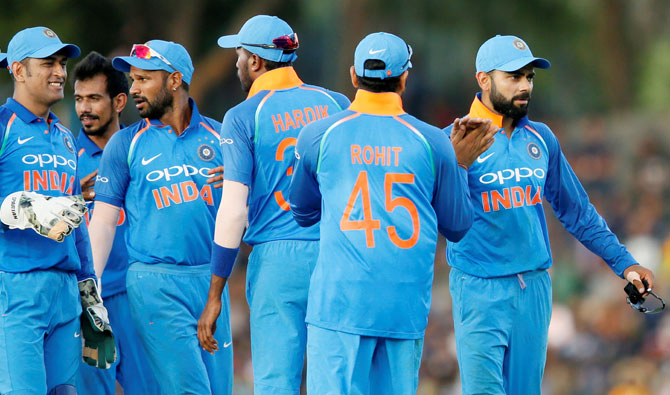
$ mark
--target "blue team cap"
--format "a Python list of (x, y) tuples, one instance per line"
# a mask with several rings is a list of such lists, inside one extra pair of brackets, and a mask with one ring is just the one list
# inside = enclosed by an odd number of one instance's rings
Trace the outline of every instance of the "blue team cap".
[(483, 71), (488, 73), (493, 70), (498, 70), (506, 72), (510, 72), (518, 70), (531, 63), (536, 67), (542, 69), (546, 69), (550, 68), (550, 62), (543, 58), (534, 57), (528, 45), (521, 39), (515, 36), (505, 36), (497, 35), (482, 44), (478, 51), (476, 59), (476, 66), (477, 72)]
[[(361, 77), (377, 78), (382, 79), (399, 76), (412, 66), (410, 59), (412, 55), (412, 49), (402, 38), (389, 33), (380, 32), (370, 34), (360, 41), (355, 51), (354, 60), (355, 74)], [(385, 62), (385, 68), (380, 70), (372, 70), (363, 68), (367, 60), (379, 60)]]
[(82, 53), (77, 45), (62, 43), (54, 31), (46, 27), (33, 27), (22, 30), (14, 35), (8, 45), (6, 57), (6, 62), (8, 66), (15, 62), (19, 62), (27, 58), (46, 58), (62, 50), (67, 58), (76, 58)]
[(298, 58), (295, 52), (299, 46), (297, 34), (293, 32), (293, 29), (283, 20), (275, 16), (261, 15), (257, 15), (246, 21), (240, 30), (238, 34), (222, 36), (217, 41), (218, 45), (223, 48), (234, 48), (243, 47), (248, 51), (264, 59), (276, 62), (291, 62)]
[(0, 51), (0, 68), (4, 68), (7, 67), (6, 54)]
[(152, 40), (142, 44), (135, 44), (131, 50), (130, 56), (115, 57), (112, 61), (113, 67), (118, 70), (124, 72), (130, 71), (130, 67), (133, 66), (143, 70), (163, 70), (171, 73), (177, 71), (181, 73), (183, 81), (190, 84), (194, 70), (191, 58), (186, 49), (181, 45), (175, 42), (160, 40)]

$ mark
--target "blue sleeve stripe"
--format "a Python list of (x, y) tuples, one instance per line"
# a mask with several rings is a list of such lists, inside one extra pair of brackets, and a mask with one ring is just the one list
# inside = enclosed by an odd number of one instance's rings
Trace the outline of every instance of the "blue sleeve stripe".
[(343, 111), (342, 110), (341, 106), (337, 102), (330, 94), (323, 90), (317, 88), (307, 87), (303, 85), (298, 88), (302, 89), (311, 90), (322, 93), (323, 94), (329, 98), (335, 105), (338, 109), (339, 111)]
[(430, 145), (424, 136), (414, 127), (406, 121), (394, 115), (393, 118), (405, 126), (409, 129), (416, 135), (417, 135), (424, 144), (425, 145), (429, 155), (433, 176), (435, 176), (435, 168), (433, 156), (432, 149)]
[(526, 125), (526, 128), (534, 134), (540, 141), (543, 145), (547, 153), (548, 154), (549, 154), (549, 150), (547, 145), (546, 143), (539, 133), (530, 127), (531, 126)]
[(323, 148), (326, 138), (331, 131), (338, 126), (345, 122), (353, 119), (363, 114), (356, 112), (348, 116), (337, 121), (327, 129), (323, 136), (322, 136), (319, 148), (316, 173), (317, 174), (319, 173), (322, 159), (322, 152)]
[(2, 144), (0, 148), (0, 156), (4, 153), (8, 139), (9, 134), (12, 125), (18, 114), (14, 113), (10, 118), (7, 124), (4, 137)]
[(259, 125), (259, 120), (260, 112), (262, 108), (269, 98), (270, 97), (275, 93), (275, 90), (271, 90), (261, 101), (258, 106), (255, 113), (254, 122), (254, 141), (253, 139), (254, 144), (257, 144), (258, 139)]

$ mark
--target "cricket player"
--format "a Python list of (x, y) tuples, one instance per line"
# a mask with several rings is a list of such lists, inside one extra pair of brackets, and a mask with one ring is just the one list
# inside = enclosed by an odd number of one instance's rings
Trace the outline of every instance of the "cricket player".
[[(373, 33), (364, 38), (357, 46), (350, 74), (354, 87), (358, 88), (355, 99), (347, 110), (305, 127), (298, 138), (295, 155), (296, 160), (289, 198), (294, 217), (301, 226), (310, 226), (320, 221), (320, 250), (317, 263), (311, 278), (306, 321), (308, 325), (307, 360), (307, 390), (314, 394), (410, 394), (416, 392), (423, 341), (430, 305), (434, 256), (439, 232), (451, 241), (459, 241), (472, 225), (472, 212), (467, 183), (467, 161), (458, 165), (452, 146), (440, 130), (417, 119), (403, 111), (401, 96), (406, 86), (412, 50), (401, 38), (389, 33)], [(470, 133), (469, 139), (477, 138), (471, 160), (488, 147), (496, 129), (478, 119), (479, 127)], [(458, 120), (459, 126), (465, 128), (470, 120)]]
[[(117, 229), (108, 262), (103, 272), (96, 273), (101, 280), (102, 295), (109, 314), (110, 322), (114, 328), (118, 356), (118, 360), (107, 370), (95, 369), (82, 362), (77, 378), (77, 389), (79, 394), (114, 394), (117, 379), (126, 394), (156, 394), (160, 392), (131, 318), (125, 284), (126, 275), (129, 264), (128, 254), (124, 239), (127, 226), (125, 211), (121, 208)], [(88, 201), (93, 199), (95, 195), (94, 186), (102, 153), (110, 138), (124, 126), (119, 123), (119, 117), (126, 105), (128, 97), (128, 81), (124, 73), (114, 69), (110, 60), (96, 52), (92, 52), (75, 66), (72, 72), (74, 87), (75, 109), (82, 125), (77, 141), (79, 165), (77, 171), (81, 179), (84, 198)], [(93, 201), (88, 204), (89, 210), (86, 215), (87, 223), (93, 212)]]
[(108, 368), (115, 359), (113, 334), (97, 288), (97, 280), (93, 268), (87, 228), (82, 222), (86, 210), (77, 173), (76, 145), (72, 134), (50, 110), (51, 106), (64, 98), (67, 59), (79, 56), (81, 50), (75, 45), (62, 43), (54, 31), (45, 27), (32, 27), (16, 33), (8, 45), (7, 61), (0, 59), (2, 65), (9, 64), (14, 83), (14, 93), (0, 109), (0, 203), (0, 390), (1, 394), (75, 394), (75, 379), (82, 355), (82, 334), (85, 340), (84, 360), (100, 368)]
[(198, 336), (203, 348), (212, 352), (221, 348), (212, 338), (215, 321), (220, 309), (220, 294), (230, 274), (247, 221), (249, 225), (243, 240), (253, 247), (247, 270), (247, 298), (250, 308), (251, 346), (255, 394), (298, 394), (300, 390), (306, 342), (305, 315), (310, 276), (318, 254), (319, 226), (303, 229), (296, 224), (289, 211), (288, 194), (295, 142), (300, 131), (306, 124), (325, 118), (346, 108), (350, 102), (343, 95), (303, 83), (292, 66), (297, 56), (298, 36), (285, 21), (273, 16), (257, 15), (248, 20), (237, 34), (220, 37), (217, 44), (224, 48), (236, 48), (238, 75), (244, 90), (249, 93), (247, 99), (227, 112), (223, 121), (221, 141), (225, 164), (223, 199), (217, 216), (212, 259), (212, 276), (209, 299), (199, 321)]
[[(636, 263), (589, 201), (588, 196), (562, 153), (559, 142), (547, 125), (529, 120), (527, 116), (536, 68), (547, 69), (551, 65), (546, 59), (534, 57), (525, 41), (517, 37), (498, 35), (486, 41), (479, 49), (476, 59), (476, 79), (482, 91), (476, 95), (469, 116), (489, 119), (501, 129), (492, 146), (474, 162), (468, 173), (471, 201), (474, 208), (474, 223), (469, 233), (460, 241), (448, 244), (448, 261), (451, 266), (450, 281), (459, 365), (463, 394), (540, 394), (546, 356), (548, 329), (552, 308), (551, 282), (547, 270), (553, 263), (541, 200), (546, 199), (565, 228), (590, 250), (601, 257), (617, 275), (634, 283), (642, 293), (647, 293), (639, 279), (645, 279), (653, 287), (653, 273)], [(453, 134), (451, 126), (445, 130)]]
[(210, 274), (211, 241), (214, 234), (214, 220), (222, 192), (206, 183), (209, 170), (224, 164), (218, 142), (220, 123), (201, 115), (188, 92), (194, 70), (191, 59), (185, 48), (177, 43), (160, 40), (153, 40), (143, 44), (134, 45), (129, 56), (113, 58), (113, 65), (117, 70), (127, 72), (132, 80), (130, 93), (140, 114), (144, 119), (114, 134), (104, 150), (96, 183), (95, 213), (91, 222), (91, 237), (96, 268), (103, 268), (112, 247), (120, 211), (124, 208), (128, 225), (126, 240), (130, 262), (126, 282), (130, 313), (160, 387), (160, 393), (228, 394), (232, 392), (232, 352), (227, 288), (221, 297), (222, 313), (216, 323), (219, 330), (216, 338), (222, 345), (222, 351), (213, 356), (200, 348), (196, 335), (197, 318), (205, 305)]

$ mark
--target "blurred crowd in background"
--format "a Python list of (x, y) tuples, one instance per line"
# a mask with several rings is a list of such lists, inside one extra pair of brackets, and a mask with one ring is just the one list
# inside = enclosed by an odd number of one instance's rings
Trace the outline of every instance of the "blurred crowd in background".
[[(353, 99), (348, 73), (356, 43), (371, 31), (387, 31), (403, 37), (415, 49), (404, 103), (407, 111), (439, 127), (446, 127), (455, 117), (466, 114), (477, 88), (474, 77), (474, 57), (480, 44), (495, 34), (514, 34), (526, 40), (535, 55), (550, 59), (553, 68), (537, 72), (529, 118), (547, 123), (557, 135), (564, 152), (601, 215), (638, 260), (656, 273), (655, 291), (670, 300), (670, 205), (666, 204), (670, 194), (670, 3), (666, 0), (536, 0), (532, 3), (473, 0), (467, 2), (378, 0), (251, 0), (243, 2), (212, 0), (99, 0), (91, 3), (68, 0), (27, 0), (19, 2), (3, 1), (0, 13), (0, 48), (4, 50), (13, 34), (26, 27), (43, 25), (54, 29), (64, 41), (80, 45), (84, 55), (93, 49), (108, 56), (127, 55), (132, 45), (156, 38), (176, 41), (188, 48), (196, 68), (190, 91), (203, 114), (221, 120), (226, 110), (245, 99), (236, 76), (234, 51), (224, 51), (215, 44), (219, 35), (236, 33), (244, 21), (254, 14), (276, 14), (291, 24), (301, 39), (296, 69), (305, 82), (340, 91)], [(552, 270), (554, 302), (543, 394), (670, 395), (670, 312), (644, 316), (626, 305), (623, 280), (616, 277), (609, 268), (566, 232), (546, 205), (554, 262)], [(419, 395), (460, 394), (444, 239), (436, 254), (432, 309), (425, 338)], [(235, 360), (235, 394), (244, 395), (253, 393), (245, 290), (246, 250), (240, 258), (229, 284)], [(65, 100), (52, 109), (76, 133), (80, 126), (74, 110), (70, 85)], [(0, 102), (12, 94), (12, 83), (9, 75), (0, 75)], [(129, 105), (121, 116), (126, 125), (137, 121), (137, 111)]]

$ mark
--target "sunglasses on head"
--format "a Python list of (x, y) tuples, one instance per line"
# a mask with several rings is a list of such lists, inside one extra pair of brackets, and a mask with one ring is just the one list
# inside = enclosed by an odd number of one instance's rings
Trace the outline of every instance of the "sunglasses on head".
[[(628, 283), (624, 289), (627, 295), (626, 302), (633, 308), (645, 314), (657, 314), (664, 310), (665, 306), (664, 300), (653, 292), (648, 290), (647, 297), (643, 297), (632, 283)], [(642, 280), (644, 287), (648, 289), (648, 283), (644, 280)], [(655, 299), (649, 299), (650, 296)]]
[(405, 68), (410, 61), (411, 57), (412, 57), (413, 53), (412, 47), (408, 44), (405, 45), (407, 45), (408, 53), (408, 57), (407, 61), (403, 64), (402, 68)]
[(268, 49), (294, 50), (299, 49), (299, 44), (298, 37), (297, 33), (292, 33), (289, 35), (284, 35), (273, 39), (271, 44), (262, 44), (240, 43), (243, 45)]
[(176, 71), (174, 67), (165, 57), (155, 50), (148, 46), (144, 44), (135, 44), (132, 48), (130, 54), (131, 57), (136, 57), (136, 58), (148, 60), (152, 58), (157, 58), (165, 63), (169, 66)]

